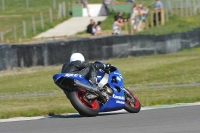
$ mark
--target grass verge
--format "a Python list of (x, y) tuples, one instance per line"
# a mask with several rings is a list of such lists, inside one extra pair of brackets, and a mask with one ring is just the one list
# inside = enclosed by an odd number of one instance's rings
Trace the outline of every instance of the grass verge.
[(169, 21), (166, 22), (164, 26), (160, 26), (152, 28), (150, 28), (141, 32), (138, 32), (138, 34), (153, 34), (151, 35), (155, 34), (160, 35), (172, 33), (180, 33), (190, 31), (196, 29), (200, 27), (200, 14), (197, 15), (196, 15), (189, 17), (182, 17), (175, 15), (173, 16), (169, 16)]
[(180, 88), (175, 88), (157, 89), (153, 89), (137, 90), (133, 91), (137, 96), (141, 102), (142, 106), (162, 105), (167, 104), (184, 103), (191, 103), (200, 101), (200, 87), (178, 87)]
[(0, 118), (6, 118), (24, 116), (28, 116), (26, 117), (53, 114), (57, 114), (69, 112), (75, 112), (77, 111), (73, 108), (72, 107), (69, 101), (64, 94), (48, 95), (44, 96), (28, 97), (15, 97), (1, 98), (0, 103), (1, 107), (0, 112)]
[[(50, 114), (51, 115), (65, 113), (77, 112), (72, 106), (68, 99), (66, 97), (63, 92), (63, 94), (49, 95), (45, 96), (29, 97), (23, 97), (1, 98), (0, 103), (1, 107), (0, 112), (0, 119), (5, 118), (7, 118), (23, 116), (29, 117), (33, 116), (46, 115)], [(152, 89), (136, 90), (132, 92), (137, 96), (140, 101), (142, 106), (162, 105), (166, 104), (183, 103), (190, 103), (200, 101), (200, 87), (180, 87), (182, 88), (178, 88), (156, 89)]]

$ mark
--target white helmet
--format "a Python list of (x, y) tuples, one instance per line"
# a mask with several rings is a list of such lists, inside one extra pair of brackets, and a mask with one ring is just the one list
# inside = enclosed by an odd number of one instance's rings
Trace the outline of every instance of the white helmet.
[(81, 61), (83, 61), (81, 62), (85, 61), (85, 60), (84, 56), (80, 53), (73, 53), (70, 58), (70, 62), (74, 61), (78, 61), (76, 60)]

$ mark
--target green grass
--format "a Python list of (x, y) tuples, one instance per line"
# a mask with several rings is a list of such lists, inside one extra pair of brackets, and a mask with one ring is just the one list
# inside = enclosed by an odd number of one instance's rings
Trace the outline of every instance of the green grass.
[(191, 103), (195, 102), (200, 101), (200, 87), (178, 87), (180, 88), (176, 88), (158, 89), (153, 89), (137, 90), (133, 91), (137, 96), (138, 98), (141, 102), (142, 106), (162, 105), (168, 104), (185, 103)]
[(159, 35), (173, 33), (180, 33), (193, 30), (199, 28), (200, 26), (200, 14), (197, 15), (189, 17), (172, 16), (169, 17), (169, 22), (168, 20), (164, 26), (154, 27), (155, 28), (150, 28), (147, 30), (142, 31), (144, 32), (139, 32), (139, 34), (155, 34)]
[[(125, 75), (125, 82), (127, 86), (142, 86), (157, 85), (176, 84), (191, 83), (200, 82), (200, 75), (197, 73), (199, 68), (199, 62), (200, 56), (197, 55), (200, 53), (200, 51), (196, 51), (194, 52), (188, 52), (186, 56), (185, 53), (172, 54), (166, 55), (161, 55), (159, 56), (155, 55), (147, 57), (133, 58), (121, 59), (117, 61), (111, 61), (111, 63), (118, 65), (123, 75)], [(129, 67), (127, 67), (127, 64), (129, 64)]]
[[(158, 105), (167, 104), (180, 103), (195, 102), (200, 101), (200, 87), (177, 87), (162, 89), (148, 89), (147, 86), (166, 85), (180, 84), (187, 83), (200, 83), (199, 67), (200, 65), (199, 58), (200, 60), (200, 48), (199, 47), (186, 50), (182, 50), (181, 52), (163, 55), (157, 55), (138, 57), (133, 57), (118, 59), (107, 60), (105, 61), (117, 66), (124, 77), (126, 88), (132, 88), (136, 87), (143, 88), (140, 90), (133, 90), (134, 94), (138, 97), (141, 102), (142, 106)], [(54, 92), (57, 94), (48, 94), (39, 96), (21, 97), (20, 96), (14, 97), (13, 96), (0, 98), (0, 118), (6, 118), (20, 116), (33, 116), (64, 113), (75, 112), (74, 108), (73, 108), (64, 94), (53, 82), (52, 77), (55, 73), (60, 73), (61, 65), (58, 66), (41, 67), (23, 68), (17, 68), (14, 70), (0, 71), (0, 96), (3, 96), (11, 94), (26, 94), (45, 93)]]
[[(27, 33), (27, 38), (29, 38), (34, 36), (48, 29), (53, 27), (58, 24), (67, 19), (68, 18), (58, 19), (57, 20), (58, 8), (58, 4), (64, 1), (67, 2), (72, 0), (56, 0), (57, 2), (57, 9), (53, 9), (53, 23), (50, 22), (49, 15), (49, 9), (52, 8), (53, 8), (53, 0), (29, 0), (29, 9), (26, 9), (26, 0), (6, 0), (5, 3), (5, 9), (6, 10), (2, 11), (2, 6), (0, 6), (0, 15), (1, 19), (0, 26), (0, 31), (3, 32), (4, 32), (4, 40), (9, 39), (13, 40), (14, 38), (13, 26), (15, 25), (17, 28), (17, 38), (23, 38), (22, 21), (26, 21)], [(32, 28), (32, 16), (34, 16), (35, 20), (36, 28), (36, 32), (34, 35)], [(40, 12), (44, 13), (43, 14), (44, 22), (45, 27), (42, 30), (40, 19)]]
[(0, 76), (0, 83), (1, 87), (0, 92), (2, 94), (10, 93), (8, 94), (26, 93), (33, 93), (50, 92), (56, 90), (55, 87), (56, 87), (53, 82), (52, 76), (54, 75), (52, 74), (58, 73), (60, 68), (55, 67), (49, 68), (51, 67), (44, 69), (46, 68), (37, 67), (35, 68), (30, 68), (28, 71), (26, 68), (25, 72), (26, 71), (25, 73), (17, 74), (24, 70), (19, 69), (15, 70), (16, 73), (11, 74), (13, 75), (5, 76)]
[(1, 107), (0, 112), (0, 118), (6, 118), (24, 116), (29, 116), (27, 117), (35, 116), (53, 114), (57, 114), (69, 112), (76, 112), (74, 108), (73, 109), (69, 101), (64, 94), (48, 95), (44, 96), (28, 97), (17, 97), (1, 98), (0, 103)]
[[(0, 103), (1, 107), (0, 112), (0, 119), (5, 118), (7, 118), (23, 116), (29, 117), (34, 116), (58, 114), (68, 113), (73, 112), (77, 112), (71, 105), (69, 101), (64, 94), (59, 94), (55, 95), (42, 96), (30, 97), (21, 97), (5, 98), (1, 98)], [(200, 87), (180, 87), (182, 88), (178, 88), (156, 89), (152, 89), (136, 90), (132, 92), (137, 96), (140, 101), (142, 106), (162, 105), (166, 104), (185, 103), (190, 103), (200, 101)]]

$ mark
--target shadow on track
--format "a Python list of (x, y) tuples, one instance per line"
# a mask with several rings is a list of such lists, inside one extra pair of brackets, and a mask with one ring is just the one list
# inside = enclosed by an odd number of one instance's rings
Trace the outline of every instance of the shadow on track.
[[(89, 118), (87, 116), (83, 116), (77, 113), (75, 114), (68, 114), (54, 115), (49, 115), (50, 117), (48, 118)], [(126, 112), (120, 112), (118, 113), (102, 113), (97, 115), (96, 117), (103, 116), (115, 115), (124, 114), (130, 114)]]

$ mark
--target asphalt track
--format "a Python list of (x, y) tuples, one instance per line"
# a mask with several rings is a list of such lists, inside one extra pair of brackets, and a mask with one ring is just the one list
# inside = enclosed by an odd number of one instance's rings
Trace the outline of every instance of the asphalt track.
[(6, 122), (0, 123), (0, 133), (200, 133), (200, 105), (194, 106), (180, 107), (160, 109), (147, 110), (143, 110), (137, 114), (132, 114), (124, 112), (116, 113), (101, 114), (96, 117), (82, 117), (78, 115), (60, 115), (42, 119), (38, 120), (25, 121), (11, 122)]

